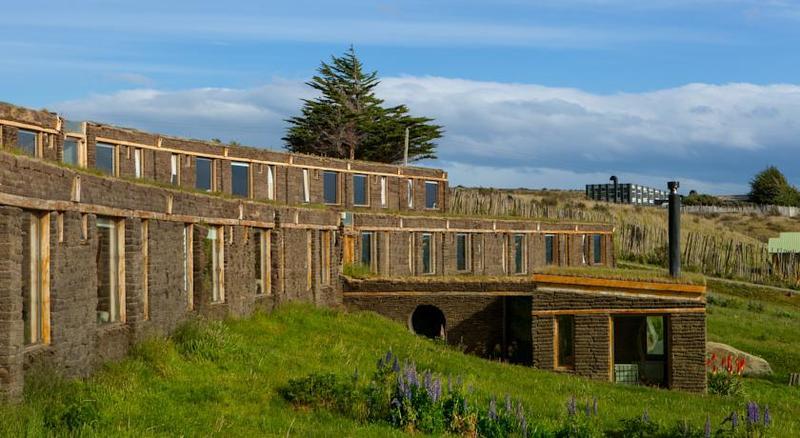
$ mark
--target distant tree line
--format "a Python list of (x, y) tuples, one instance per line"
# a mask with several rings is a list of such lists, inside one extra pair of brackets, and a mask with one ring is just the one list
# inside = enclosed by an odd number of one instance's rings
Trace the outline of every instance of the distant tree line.
[[(753, 204), (766, 205), (789, 206), (800, 207), (800, 191), (794, 186), (790, 184), (784, 174), (776, 166), (770, 166), (754, 176), (750, 183), (751, 190), (748, 195), (748, 201)], [(701, 194), (691, 190), (688, 196), (683, 197), (682, 204), (687, 205), (723, 206), (740, 205), (738, 201), (727, 200), (707, 194)]]

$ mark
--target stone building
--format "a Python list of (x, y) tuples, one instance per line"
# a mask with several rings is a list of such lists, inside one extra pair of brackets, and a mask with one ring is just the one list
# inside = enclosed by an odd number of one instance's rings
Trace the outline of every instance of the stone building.
[[(697, 391), (704, 391), (705, 303), (703, 286), (610, 280), (559, 269), (614, 267), (613, 228), (605, 224), (561, 223), (447, 215), (448, 175), (441, 170), (332, 159), (181, 139), (89, 122), (72, 123), (50, 113), (0, 103), (0, 396), (14, 398), (21, 394), (25, 371), (37, 365), (51, 366), (70, 376), (86, 375), (103, 362), (122, 358), (134, 343), (150, 336), (168, 334), (186, 318), (241, 316), (291, 300), (372, 310), (406, 323), (414, 332), (465, 345), (473, 353), (600, 379), (652, 384)], [(344, 265), (361, 263), (375, 275), (362, 281), (341, 276)]]

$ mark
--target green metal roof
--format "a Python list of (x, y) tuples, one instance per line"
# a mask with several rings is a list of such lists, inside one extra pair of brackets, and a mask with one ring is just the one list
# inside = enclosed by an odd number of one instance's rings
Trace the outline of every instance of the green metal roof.
[(768, 249), (769, 253), (794, 252), (800, 252), (800, 232), (782, 232), (778, 237), (769, 239), (768, 244)]

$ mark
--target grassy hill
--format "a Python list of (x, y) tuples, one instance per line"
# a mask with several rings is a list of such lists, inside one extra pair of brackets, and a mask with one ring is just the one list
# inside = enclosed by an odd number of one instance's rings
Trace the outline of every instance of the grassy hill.
[(751, 296), (753, 289), (711, 285), (714, 297), (709, 316), (709, 338), (732, 344), (770, 359), (778, 376), (770, 379), (746, 379), (746, 396), (731, 398), (615, 385), (478, 359), (461, 353), (452, 348), (411, 335), (403, 326), (368, 312), (348, 313), (296, 304), (284, 306), (272, 314), (240, 320), (187, 325), (172, 339), (156, 339), (141, 344), (130, 358), (108, 366), (88, 380), (64, 381), (43, 370), (29, 380), (24, 404), (0, 407), (0, 434), (7, 436), (37, 436), (59, 434), (139, 436), (173, 435), (272, 436), (398, 436), (402, 434), (388, 425), (362, 424), (329, 412), (293, 408), (277, 391), (290, 380), (314, 372), (330, 372), (345, 376), (374, 371), (376, 360), (391, 349), (398, 356), (416, 361), (419, 368), (464, 378), (473, 387), (479, 403), (487, 403), (491, 395), (502, 399), (507, 394), (524, 404), (531, 423), (554, 425), (566, 416), (565, 404), (571, 395), (582, 401), (597, 396), (602, 427), (615, 427), (621, 419), (640, 416), (645, 408), (654, 420), (671, 424), (684, 418), (701, 427), (708, 414), (717, 422), (749, 400), (768, 405), (775, 420), (772, 436), (800, 436), (800, 388), (787, 388), (785, 377), (789, 371), (800, 371), (800, 305), (775, 293), (758, 291), (759, 300)]

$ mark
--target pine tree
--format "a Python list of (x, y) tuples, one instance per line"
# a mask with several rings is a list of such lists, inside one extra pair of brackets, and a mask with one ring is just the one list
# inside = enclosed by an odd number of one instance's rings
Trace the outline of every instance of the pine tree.
[(290, 126), (284, 139), (288, 151), (334, 157), (384, 162), (396, 162), (402, 160), (404, 153), (405, 129), (409, 129), (409, 162), (427, 158), (436, 158), (434, 141), (442, 136), (442, 127), (431, 123), (431, 118), (411, 116), (406, 105), (384, 108), (382, 100), (376, 97), (374, 91), (379, 83), (377, 72), (364, 73), (362, 64), (352, 47), (340, 57), (332, 56), (330, 63), (322, 62), (317, 74), (307, 84), (319, 92), (320, 96), (314, 99), (305, 99), (300, 115), (287, 120)]
[(750, 201), (759, 204), (766, 204), (796, 206), (800, 205), (800, 194), (796, 188), (790, 185), (785, 176), (774, 166), (769, 166), (764, 170), (757, 174), (751, 181), (751, 191), (749, 195)]

